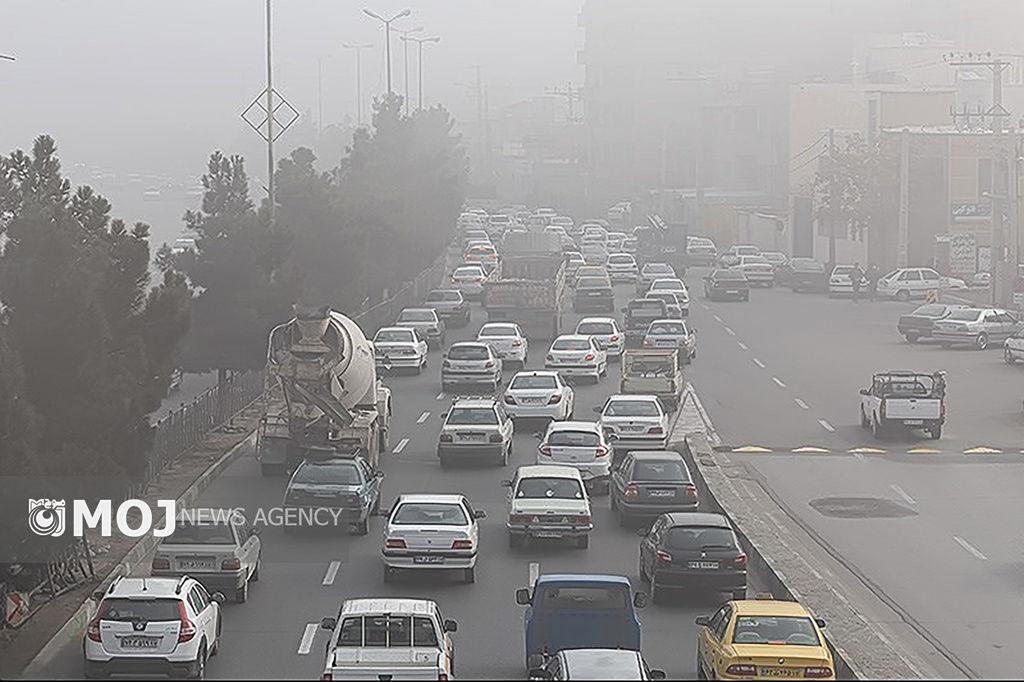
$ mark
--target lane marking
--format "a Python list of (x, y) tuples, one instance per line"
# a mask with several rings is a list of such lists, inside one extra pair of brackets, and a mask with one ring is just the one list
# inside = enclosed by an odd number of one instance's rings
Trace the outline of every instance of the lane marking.
[(987, 561), (987, 557), (984, 554), (974, 547), (964, 539), (958, 536), (954, 536), (954, 540), (964, 549), (980, 560)]
[(738, 453), (769, 453), (773, 452), (772, 450), (764, 447), (751, 445), (747, 445), (732, 449), (731, 452)]
[(409, 444), (409, 438), (402, 438), (393, 450), (393, 454), (400, 454), (404, 448)]
[(963, 451), (963, 454), (1002, 454), (1002, 450), (981, 446), (971, 448)]
[(424, 423), (427, 419), (429, 417), (430, 413), (429, 411), (424, 411), (419, 417), (417, 420), (417, 423), (420, 424)]
[(781, 388), (785, 388), (787, 386), (777, 377), (773, 377), (773, 382)]
[(532, 590), (539, 577), (540, 566), (538, 562), (530, 562), (528, 566), (528, 575), (529, 585)]
[(322, 585), (329, 586), (333, 584), (341, 565), (341, 561), (331, 561), (328, 567), (324, 579), (323, 577)]
[(806, 410), (810, 408), (809, 407), (803, 400), (798, 397), (794, 398), (794, 402), (801, 408)]
[(735, 332), (730, 327), (726, 326), (725, 328), (724, 326), (725, 331), (730, 335), (735, 336)]
[(753, 361), (759, 368), (764, 369), (766, 368), (765, 364), (758, 359), (759, 358), (754, 358)]
[(738, 342), (739, 347), (743, 350), (745, 351), (749, 350), (747, 346), (742, 342)]
[(835, 428), (827, 421), (823, 419), (819, 419), (818, 422), (823, 428), (830, 432), (834, 432)]
[(435, 396), (435, 400), (440, 400), (444, 399), (445, 395), (446, 394), (442, 391)]
[(714, 315), (714, 318), (716, 322), (722, 323), (722, 319), (717, 315)]
[(894, 491), (909, 504), (913, 505), (917, 503), (909, 494), (898, 485), (892, 483), (891, 487), (893, 491)]
[(309, 655), (319, 624), (317, 623), (307, 623), (297, 651), (298, 655)]
[(831, 451), (827, 449), (813, 446), (805, 446), (795, 449), (791, 452), (798, 453), (830, 453)]
[(702, 302), (701, 305), (705, 310), (709, 310), (710, 308), (711, 307), (707, 304)]
[(920, 447), (918, 448), (914, 448), (907, 451), (908, 454), (940, 454), (943, 452), (940, 450), (924, 447)]
[(886, 451), (881, 449), (864, 447), (859, 447), (848, 450), (849, 453), (858, 454), (866, 453), (867, 454), (885, 454)]

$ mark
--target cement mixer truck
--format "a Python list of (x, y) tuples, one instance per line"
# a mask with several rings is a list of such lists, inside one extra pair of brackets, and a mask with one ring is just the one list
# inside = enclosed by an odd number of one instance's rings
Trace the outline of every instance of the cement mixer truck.
[(279, 475), (290, 471), (305, 458), (316, 455), (360, 453), (375, 468), (381, 453), (388, 449), (388, 431), (392, 410), (391, 392), (377, 378), (373, 347), (354, 320), (327, 307), (315, 308), (296, 306), (294, 319), (271, 330), (269, 339), (266, 372), (273, 394), (277, 387), (283, 399), (283, 408), (278, 399), (261, 420), (257, 440), (257, 455), (263, 475)]

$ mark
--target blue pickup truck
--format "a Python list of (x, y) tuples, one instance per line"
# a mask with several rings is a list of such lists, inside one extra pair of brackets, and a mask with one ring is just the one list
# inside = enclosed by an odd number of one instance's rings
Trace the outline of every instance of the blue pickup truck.
[(635, 609), (644, 607), (648, 599), (645, 592), (633, 592), (629, 580), (624, 576), (589, 574), (551, 574), (539, 576), (532, 590), (525, 587), (516, 591), (516, 602), (527, 607), (525, 619), (525, 654), (527, 669), (536, 668), (541, 660), (564, 649), (596, 648), (641, 650), (641, 628)]

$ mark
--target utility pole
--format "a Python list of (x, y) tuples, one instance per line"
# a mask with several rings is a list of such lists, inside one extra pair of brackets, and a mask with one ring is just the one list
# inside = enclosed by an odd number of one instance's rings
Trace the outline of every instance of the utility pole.
[(420, 26), (415, 28), (398, 31), (403, 44), (404, 78), (404, 99), (403, 103), (406, 116), (409, 112), (409, 73), (408, 50), (408, 35), (422, 31), (424, 27)]
[(274, 224), (276, 214), (274, 169), (274, 157), (273, 144), (275, 139), (274, 130), (274, 116), (272, 74), (272, 27), (271, 0), (266, 0), (266, 32), (267, 76), (266, 95), (267, 129), (268, 179), (269, 213), (271, 226)]
[(575, 115), (575, 102), (581, 101), (581, 92), (579, 88), (575, 89), (570, 81), (564, 89), (557, 88), (552, 88), (547, 91), (549, 94), (562, 96), (566, 98), (568, 107), (568, 119), (571, 123), (575, 123), (577, 119)]
[(424, 43), (436, 43), (440, 42), (440, 37), (435, 37), (419, 38), (404, 36), (401, 38), (406, 43), (410, 41), (418, 43), (418, 110), (422, 110), (423, 106), (423, 47)]
[(909, 129), (904, 127), (901, 132), (900, 142), (899, 201), (897, 247), (897, 267), (908, 267), (909, 215)]
[[(829, 225), (829, 268), (834, 267), (836, 263), (836, 222), (837, 200), (834, 179), (831, 182), (832, 186), (829, 192), (829, 211), (828, 215)], [(830, 128), (828, 132), (828, 148), (827, 161), (830, 165), (830, 170), (834, 178), (835, 151), (834, 128)]]
[(368, 9), (363, 9), (365, 14), (382, 22), (385, 28), (385, 44), (386, 66), (387, 95), (393, 94), (392, 84), (391, 67), (391, 46), (390, 39), (391, 23), (399, 19), (411, 15), (411, 9), (406, 9), (388, 19), (386, 19)]
[(347, 49), (351, 49), (355, 51), (356, 76), (355, 80), (356, 84), (356, 92), (357, 126), (362, 126), (363, 122), (363, 111), (361, 91), (361, 51), (364, 49), (373, 48), (373, 44), (350, 44), (346, 43), (341, 46)]

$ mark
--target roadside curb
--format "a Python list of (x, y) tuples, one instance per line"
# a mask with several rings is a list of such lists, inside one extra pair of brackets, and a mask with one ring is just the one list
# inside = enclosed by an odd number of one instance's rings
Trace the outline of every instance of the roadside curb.
[[(21, 676), (26, 678), (41, 676), (43, 667), (51, 661), (63, 647), (83, 637), (88, 623), (95, 611), (97, 604), (88, 596), (60, 629), (42, 648), (23, 670)], [(255, 446), (256, 432), (253, 431), (198, 476), (195, 480), (177, 499), (178, 508), (187, 507), (196, 501), (216, 477), (238, 459), (247, 453), (251, 454)], [(150, 535), (138, 541), (125, 555), (121, 562), (101, 580), (97, 589), (106, 589), (115, 578), (129, 574), (157, 546), (157, 537)]]

